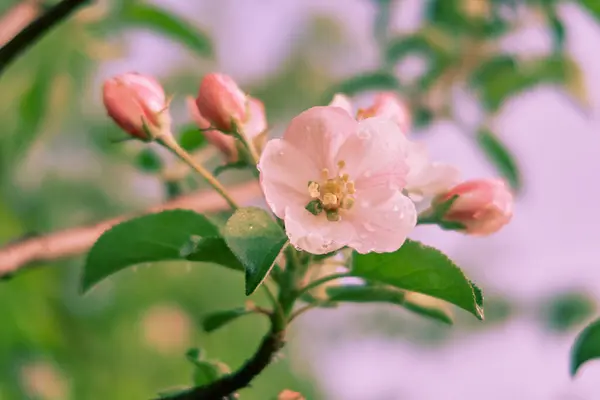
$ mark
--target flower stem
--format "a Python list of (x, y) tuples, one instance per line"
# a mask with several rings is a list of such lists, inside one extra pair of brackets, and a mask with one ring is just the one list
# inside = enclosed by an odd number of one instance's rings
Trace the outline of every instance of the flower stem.
[(237, 204), (229, 194), (224, 186), (207, 170), (200, 164), (195, 161), (192, 156), (188, 153), (175, 141), (171, 135), (163, 135), (157, 139), (157, 142), (169, 149), (197, 172), (219, 193), (234, 210), (240, 207)]
[(297, 295), (300, 296), (303, 294), (308, 292), (316, 287), (329, 281), (342, 278), (351, 277), (351, 273), (340, 273), (329, 275), (311, 282), (302, 288), (297, 292)]

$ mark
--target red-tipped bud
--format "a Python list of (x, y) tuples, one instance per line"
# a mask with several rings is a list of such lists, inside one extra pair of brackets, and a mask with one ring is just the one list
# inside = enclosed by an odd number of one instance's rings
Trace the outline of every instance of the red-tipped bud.
[(438, 205), (458, 196), (444, 216), (443, 220), (462, 223), (467, 233), (475, 235), (488, 235), (499, 230), (510, 221), (513, 211), (513, 196), (504, 181), (497, 179), (467, 181), (460, 184), (451, 189), (446, 193), (437, 197), (434, 201), (434, 205)]
[(163, 88), (154, 78), (136, 73), (126, 73), (105, 81), (103, 89), (103, 101), (109, 116), (124, 130), (133, 136), (143, 140), (151, 140), (169, 132), (171, 119), (168, 109), (168, 103)]
[(243, 124), (248, 118), (248, 101), (247, 97), (241, 90), (233, 79), (226, 75), (214, 73), (205, 76), (201, 83), (196, 101), (199, 113), (214, 127), (222, 131), (232, 131), (232, 121), (238, 125)]

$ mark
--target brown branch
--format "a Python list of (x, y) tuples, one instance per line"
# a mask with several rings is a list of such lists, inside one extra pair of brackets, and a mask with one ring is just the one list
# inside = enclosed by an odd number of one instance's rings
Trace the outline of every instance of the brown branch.
[[(100, 235), (115, 224), (134, 216), (130, 215), (111, 219), (89, 226), (71, 228), (46, 235), (23, 240), (0, 249), (0, 278), (13, 273), (29, 264), (40, 261), (48, 261), (78, 255), (89, 249)], [(228, 209), (228, 204), (212, 189), (180, 197), (161, 205), (149, 208), (142, 213), (149, 213), (172, 209), (189, 209), (199, 212), (211, 212)], [(229, 189), (231, 196), (241, 203), (246, 202), (260, 195), (260, 189), (256, 181), (239, 185)]]
[(24, 51), (38, 40), (47, 32), (67, 17), (79, 7), (90, 0), (63, 0), (51, 8), (45, 13), (31, 23), (20, 32), (13, 39), (0, 49), (0, 76), (5, 68)]
[(271, 362), (276, 354), (284, 345), (284, 330), (278, 331), (274, 324), (272, 329), (264, 338), (255, 354), (238, 370), (231, 374), (224, 376), (213, 382), (205, 386), (197, 387), (193, 388), (188, 391), (168, 397), (169, 400), (223, 400), (234, 394), (239, 390), (249, 386), (252, 380), (262, 372)]

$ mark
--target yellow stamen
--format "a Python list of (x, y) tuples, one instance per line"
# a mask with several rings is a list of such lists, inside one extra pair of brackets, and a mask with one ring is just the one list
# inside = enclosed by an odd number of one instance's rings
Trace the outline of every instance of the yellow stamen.
[(340, 170), (344, 168), (346, 164), (345, 165), (345, 161), (341, 160), (339, 162), (338, 160), (338, 164), (337, 162), (338, 167)]
[(346, 190), (348, 193), (349, 194), (354, 194), (356, 190), (355, 189), (355, 185), (353, 181), (350, 181), (346, 183)]
[(320, 197), (320, 185), (317, 183), (313, 181), (309, 183), (308, 190), (310, 196), (314, 199)]
[(336, 206), (338, 202), (338, 199), (336, 195), (332, 193), (326, 193), (323, 195), (323, 199), (322, 201), (324, 206), (327, 207)]
[(329, 177), (329, 170), (327, 168), (323, 168), (321, 172), (321, 176), (323, 180), (327, 180)]
[(349, 178), (349, 175), (346, 173), (342, 175), (342, 179), (344, 182), (348, 182)]

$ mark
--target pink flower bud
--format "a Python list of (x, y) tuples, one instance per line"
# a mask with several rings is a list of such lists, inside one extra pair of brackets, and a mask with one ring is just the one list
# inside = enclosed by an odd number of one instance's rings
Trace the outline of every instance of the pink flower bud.
[(143, 140), (149, 140), (169, 131), (170, 115), (168, 111), (168, 104), (162, 87), (154, 78), (136, 73), (127, 73), (105, 81), (103, 89), (103, 101), (109, 116), (124, 130), (133, 136)]
[[(203, 133), (207, 139), (213, 146), (217, 147), (226, 158), (228, 162), (235, 162), (238, 157), (238, 152), (236, 146), (235, 139), (233, 136), (224, 134), (217, 130), (205, 130)], [(210, 127), (211, 125), (209, 121), (201, 115), (194, 99), (190, 96), (186, 100), (188, 110), (192, 118), (199, 128), (204, 130)]]
[(434, 205), (438, 205), (457, 195), (459, 196), (453, 203), (448, 211), (444, 216), (444, 220), (462, 223), (467, 233), (475, 235), (487, 235), (496, 232), (511, 220), (513, 205), (513, 197), (505, 182), (499, 179), (490, 179), (488, 180), (476, 180), (464, 182), (451, 189), (446, 193), (437, 197), (434, 201)]
[[(226, 158), (228, 163), (235, 162), (239, 160), (238, 145), (234, 137), (230, 135), (225, 134), (218, 130), (204, 130), (214, 125), (201, 113), (194, 99), (189, 96), (186, 101), (189, 113), (194, 121), (203, 132), (207, 139), (213, 146), (217, 147)], [(247, 112), (245, 116), (245, 120), (238, 121), (239, 125), (238, 127), (239, 133), (245, 137), (248, 141), (252, 141), (259, 152), (261, 151), (266, 137), (260, 133), (264, 133), (267, 128), (267, 122), (263, 103), (260, 100), (247, 96)]]
[(246, 96), (240, 89), (233, 79), (226, 75), (214, 73), (205, 76), (200, 85), (199, 91), (196, 100), (196, 104), (201, 115), (207, 120), (216, 128), (223, 131), (230, 131), (232, 128), (232, 121), (238, 124), (243, 124), (248, 118), (248, 100)]
[(409, 108), (396, 94), (389, 92), (383, 92), (376, 95), (373, 105), (366, 109), (360, 109), (357, 114), (357, 119), (364, 119), (377, 116), (388, 118), (395, 122), (401, 129), (404, 134), (407, 134), (411, 128), (412, 120)]

